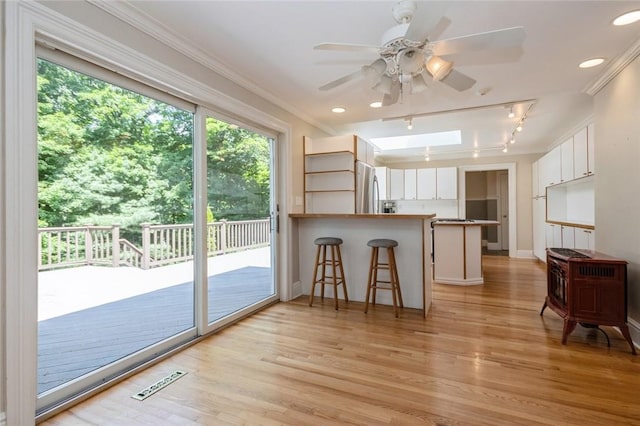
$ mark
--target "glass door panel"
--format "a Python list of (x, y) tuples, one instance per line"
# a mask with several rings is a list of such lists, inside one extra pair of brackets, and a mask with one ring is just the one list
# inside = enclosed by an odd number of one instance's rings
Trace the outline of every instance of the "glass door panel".
[(207, 116), (206, 121), (207, 192), (208, 306), (207, 316), (209, 325), (239, 312), (244, 312), (247, 308), (271, 299), (275, 296), (273, 260), (274, 247), (272, 243), (274, 200), (272, 182), (273, 170), (272, 163), (273, 139), (247, 129)]
[(47, 407), (147, 359), (195, 336), (193, 242), (193, 113), (40, 58), (38, 65), (39, 230), (38, 323), (38, 408)]

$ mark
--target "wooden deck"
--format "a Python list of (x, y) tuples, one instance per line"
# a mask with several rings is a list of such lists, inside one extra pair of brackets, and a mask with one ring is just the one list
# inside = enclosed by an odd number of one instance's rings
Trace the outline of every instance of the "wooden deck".
[[(194, 326), (194, 298), (192, 264), (180, 264), (144, 272), (131, 268), (114, 268), (86, 267), (41, 273), (42, 290), (38, 333), (38, 393), (41, 393)], [(227, 270), (221, 273), (209, 276), (209, 322), (214, 321), (274, 294), (267, 248), (225, 256), (218, 256), (210, 270)], [(53, 282), (64, 276), (67, 282)], [(78, 291), (77, 298), (70, 294), (73, 290)], [(66, 298), (73, 300), (61, 300), (56, 305), (55, 300)], [(57, 289), (60, 294), (54, 295), (52, 289)]]

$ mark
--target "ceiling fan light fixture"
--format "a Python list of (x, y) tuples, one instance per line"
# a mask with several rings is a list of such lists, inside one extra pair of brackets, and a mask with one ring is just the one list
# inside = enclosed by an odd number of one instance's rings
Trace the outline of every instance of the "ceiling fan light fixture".
[(636, 22), (640, 19), (640, 10), (634, 10), (619, 16), (613, 20), (612, 24), (615, 26), (621, 26), (630, 24)]
[(412, 76), (411, 83), (411, 93), (413, 94), (422, 92), (428, 88), (428, 87), (425, 81), (422, 73), (420, 74), (416, 74)]
[(424, 53), (422, 49), (418, 48), (408, 48), (401, 51), (398, 55), (398, 64), (402, 72), (406, 74), (412, 74), (416, 73), (423, 67), (424, 61)]
[(373, 86), (373, 89), (383, 94), (387, 95), (391, 94), (392, 85), (393, 81), (392, 78), (386, 75), (383, 75), (378, 83)]
[(448, 75), (452, 69), (453, 63), (445, 60), (437, 56), (433, 55), (427, 60), (426, 65), (427, 71), (433, 76), (434, 81), (440, 81)]

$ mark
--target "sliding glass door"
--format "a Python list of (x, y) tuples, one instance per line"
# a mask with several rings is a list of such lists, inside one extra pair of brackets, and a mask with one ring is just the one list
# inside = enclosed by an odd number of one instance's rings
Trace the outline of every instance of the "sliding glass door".
[(249, 308), (267, 303), (275, 298), (273, 259), (275, 250), (273, 234), (277, 218), (274, 212), (273, 175), (274, 139), (244, 127), (215, 118), (208, 114), (205, 119), (206, 137), (207, 248), (208, 253), (207, 272), (208, 291), (207, 304), (207, 323), (212, 325), (240, 315)]
[(275, 234), (278, 220), (275, 187), (275, 136), (214, 115), (206, 110), (62, 53), (44, 53), (38, 60), (38, 195), (39, 213), (38, 236), (38, 409), (39, 413), (197, 337), (235, 320), (277, 299), (275, 280)]
[(41, 58), (38, 62), (39, 260), (38, 295), (38, 383), (39, 407), (43, 408), (113, 376), (156, 354), (195, 337), (193, 242), (193, 112)]

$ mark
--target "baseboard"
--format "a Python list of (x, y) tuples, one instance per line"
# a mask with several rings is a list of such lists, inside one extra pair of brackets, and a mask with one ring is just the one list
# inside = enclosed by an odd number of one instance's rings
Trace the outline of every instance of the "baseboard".
[(302, 295), (302, 286), (301, 281), (297, 281), (293, 283), (292, 288), (292, 300)]
[(501, 245), (498, 243), (490, 243), (488, 241), (486, 246), (488, 250), (492, 250), (495, 251), (497, 250), (501, 250)]
[(516, 252), (516, 256), (517, 258), (532, 259), (536, 259), (536, 258), (532, 250), (517, 250)]
[(640, 322), (637, 321), (631, 318), (627, 318), (627, 322), (629, 327), (629, 331), (633, 342), (636, 347), (636, 349), (640, 350), (640, 345), (636, 342), (640, 342)]

